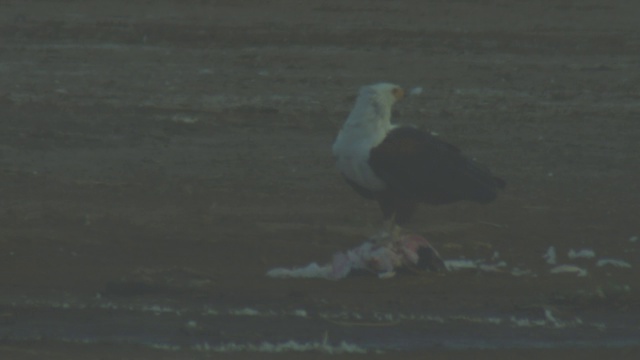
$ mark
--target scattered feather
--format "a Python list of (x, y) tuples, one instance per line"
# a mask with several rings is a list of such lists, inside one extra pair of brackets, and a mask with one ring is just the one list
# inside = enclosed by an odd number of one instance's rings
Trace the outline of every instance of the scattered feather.
[(293, 269), (283, 268), (276, 268), (272, 269), (267, 272), (267, 276), (277, 278), (329, 278), (332, 272), (332, 269), (330, 265), (321, 266), (314, 262), (304, 267), (292, 268)]
[(507, 265), (508, 264), (504, 261), (500, 261), (500, 262), (493, 264), (485, 264), (483, 263), (478, 265), (478, 268), (483, 271), (488, 272), (502, 272), (503, 270), (499, 268), (506, 267)]
[(577, 275), (578, 276), (582, 277), (587, 276), (588, 272), (587, 270), (574, 265), (558, 265), (550, 270), (550, 273), (555, 274), (568, 273), (572, 273)]
[(547, 263), (551, 265), (555, 265), (557, 262), (556, 255), (556, 251), (554, 246), (550, 246), (545, 254), (544, 256), (543, 254), (543, 259), (545, 259)]
[(423, 93), (423, 88), (421, 87), (415, 87), (410, 90), (409, 94), (413, 96), (417, 96)]
[(612, 259), (601, 259), (597, 261), (596, 266), (601, 267), (607, 265), (611, 265), (615, 267), (622, 268), (631, 268), (631, 265), (627, 262), (622, 260)]
[(531, 270), (527, 269), (520, 269), (516, 267), (511, 270), (511, 273), (512, 275), (517, 277), (522, 276), (533, 276), (535, 275)]
[(595, 252), (591, 249), (582, 249), (578, 251), (571, 249), (568, 253), (568, 257), (571, 259), (581, 258), (585, 258), (589, 259), (595, 257)]
[(561, 325), (559, 321), (557, 320), (553, 314), (550, 309), (546, 308), (544, 310), (545, 314), (545, 318), (556, 327), (561, 327)]
[(449, 271), (452, 271), (464, 269), (477, 269), (478, 267), (476, 263), (474, 261), (466, 259), (454, 259), (452, 260), (445, 260), (445, 265)]

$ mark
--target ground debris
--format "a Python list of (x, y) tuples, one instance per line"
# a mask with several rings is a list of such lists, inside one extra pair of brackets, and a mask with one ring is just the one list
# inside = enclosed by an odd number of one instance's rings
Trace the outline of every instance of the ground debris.
[(352, 271), (363, 270), (377, 274), (379, 278), (389, 278), (395, 275), (396, 270), (406, 268), (421, 270), (441, 271), (446, 269), (445, 263), (441, 258), (437, 250), (430, 245), (428, 241), (419, 235), (411, 234), (403, 234), (391, 235), (383, 233), (369, 240), (359, 246), (347, 251), (334, 254), (332, 262), (324, 265), (319, 265), (315, 262), (303, 267), (291, 268), (275, 268), (268, 271), (266, 276), (280, 278), (323, 278), (335, 280), (347, 277)]

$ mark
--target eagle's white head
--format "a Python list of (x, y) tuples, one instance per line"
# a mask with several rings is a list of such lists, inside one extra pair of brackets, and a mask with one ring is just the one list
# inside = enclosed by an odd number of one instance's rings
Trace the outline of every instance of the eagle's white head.
[(404, 96), (404, 90), (400, 87), (396, 85), (388, 83), (380, 83), (361, 87), (355, 104), (351, 112), (337, 137), (333, 147), (334, 154), (343, 147), (351, 147), (355, 144), (361, 144), (365, 143), (370, 148), (379, 144), (384, 138), (387, 132), (392, 128), (391, 121), (391, 111), (393, 104)]
[(338, 135), (332, 147), (333, 153), (337, 158), (339, 168), (345, 176), (365, 187), (371, 189), (378, 189), (384, 186), (380, 180), (374, 175), (368, 165), (369, 151), (382, 142), (388, 132), (392, 129), (391, 120), (391, 109), (395, 102), (404, 96), (404, 91), (400, 86), (388, 83), (380, 83), (361, 87), (355, 105)]
[(355, 104), (344, 126), (352, 126), (367, 123), (371, 124), (376, 122), (380, 125), (389, 124), (391, 116), (391, 109), (395, 102), (404, 96), (404, 91), (400, 86), (389, 83), (380, 83), (361, 87)]

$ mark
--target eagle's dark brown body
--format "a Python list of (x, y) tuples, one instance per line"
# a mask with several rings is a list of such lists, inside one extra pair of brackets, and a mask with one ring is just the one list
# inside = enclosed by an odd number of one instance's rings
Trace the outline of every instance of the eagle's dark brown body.
[(371, 149), (369, 164), (374, 173), (387, 185), (384, 190), (369, 190), (346, 178), (347, 181), (361, 196), (378, 201), (386, 220), (394, 216), (396, 223), (402, 225), (408, 221), (419, 203), (438, 205), (462, 201), (470, 201), (485, 204), (491, 202), (497, 197), (498, 191), (506, 186), (505, 181), (492, 175), (489, 170), (461, 154), (457, 148), (430, 134), (411, 127), (399, 127), (390, 131), (381, 144)]
[(378, 202), (386, 219), (392, 220), (401, 225), (407, 222), (419, 203), (438, 205), (462, 201), (471, 201), (485, 204), (494, 200), (499, 190), (505, 187), (505, 181), (492, 175), (489, 170), (461, 154), (457, 148), (428, 133), (412, 127), (395, 127), (390, 123), (392, 105), (403, 96), (404, 91), (395, 84), (381, 83), (362, 87), (355, 105), (334, 143), (333, 152), (337, 159), (337, 166), (347, 181), (360, 195)]

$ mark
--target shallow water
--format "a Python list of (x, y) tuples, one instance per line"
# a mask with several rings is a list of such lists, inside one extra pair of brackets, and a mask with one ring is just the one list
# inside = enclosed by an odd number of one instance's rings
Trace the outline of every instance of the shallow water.
[(151, 302), (147, 300), (143, 302), (100, 299), (69, 299), (60, 301), (43, 299), (16, 299), (1, 305), (0, 337), (6, 343), (43, 340), (90, 344), (98, 343), (135, 344), (171, 351), (190, 350), (213, 352), (250, 351), (254, 352), (317, 351), (336, 353), (427, 350), (437, 348), (467, 349), (526, 348), (576, 348), (640, 346), (640, 317), (636, 314), (593, 314), (587, 317), (558, 318), (549, 309), (541, 309), (541, 313), (528, 316), (505, 313), (489, 313), (372, 312), (364, 313), (299, 309), (289, 310), (262, 307), (230, 308), (218, 307), (205, 303), (170, 303), (166, 301)]

